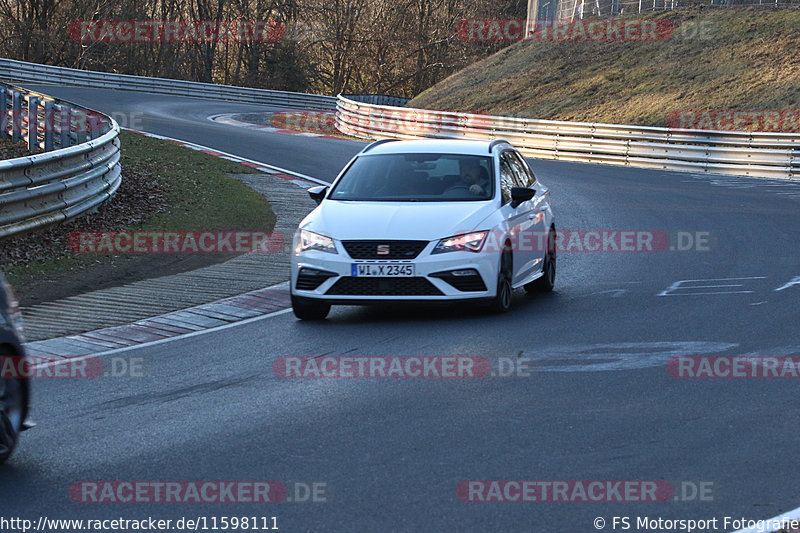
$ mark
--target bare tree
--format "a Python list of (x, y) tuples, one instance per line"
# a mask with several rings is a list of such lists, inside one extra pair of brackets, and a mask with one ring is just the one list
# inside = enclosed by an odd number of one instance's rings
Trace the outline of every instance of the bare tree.
[[(29, 61), (142, 75), (331, 94), (369, 92), (415, 95), (466, 65), (500, 48), (502, 44), (464, 43), (457, 38), (456, 27), (460, 19), (524, 17), (523, 0), (0, 0), (0, 30), (4, 35), (0, 49), (4, 56)], [(289, 32), (283, 41), (240, 38), (165, 42), (157, 37), (151, 42), (82, 42), (67, 35), (69, 24), (87, 20), (150, 20), (180, 22), (210, 21), (217, 26), (227, 21), (245, 21), (272, 24)]]

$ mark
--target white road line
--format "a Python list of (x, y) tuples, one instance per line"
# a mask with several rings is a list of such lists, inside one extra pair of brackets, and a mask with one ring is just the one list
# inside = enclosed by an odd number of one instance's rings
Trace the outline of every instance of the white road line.
[(62, 359), (44, 362), (33, 366), (32, 369), (37, 369), (66, 364), (71, 364), (75, 362), (97, 357), (117, 354), (145, 347), (153, 346), (197, 336), (208, 333), (211, 333), (254, 322), (270, 318), (292, 312), (292, 308), (288, 308), (267, 314), (213, 327), (208, 329), (197, 331), (157, 340), (143, 343), (75, 357), (69, 357)]
[(659, 293), (658, 296), (686, 296), (707, 295), (730, 294), (749, 294), (755, 291), (719, 291), (717, 292), (706, 292), (684, 293), (682, 294), (678, 293), (674, 294), (670, 293), (664, 294)]
[(238, 162), (246, 162), (266, 168), (276, 172), (282, 173), (293, 176), (322, 185), (330, 185), (330, 183), (307, 175), (251, 159), (238, 156), (222, 151), (218, 149), (178, 139), (133, 129), (125, 128), (124, 129), (149, 136), (155, 138), (176, 142), (188, 147), (217, 153)]
[(691, 292), (681, 293), (673, 291), (683, 290), (688, 291), (698, 289), (729, 288), (734, 287), (743, 287), (745, 284), (726, 284), (704, 285), (685, 285), (689, 283), (702, 282), (729, 281), (768, 279), (763, 276), (752, 276), (748, 277), (726, 278), (716, 278), (679, 280), (673, 283), (665, 289), (656, 294), (660, 297), (667, 296), (689, 296), (700, 295), (723, 294), (743, 294), (755, 292), (750, 290), (740, 291), (725, 291), (703, 292)]

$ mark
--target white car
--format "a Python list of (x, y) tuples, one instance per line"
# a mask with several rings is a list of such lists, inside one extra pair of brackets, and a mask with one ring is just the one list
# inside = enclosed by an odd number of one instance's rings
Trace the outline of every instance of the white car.
[(308, 192), (319, 205), (302, 221), (295, 236), (291, 275), (291, 299), (295, 315), (301, 319), (320, 320), (326, 317), (332, 305), (364, 305), (381, 302), (487, 300), (498, 313), (509, 309), (513, 289), (523, 287), (528, 291), (551, 291), (554, 285), (556, 264), (554, 217), (550, 206), (549, 189), (537, 179), (522, 156), (507, 141), (427, 140), (400, 141), (383, 140), (372, 143), (350, 161), (329, 187), (314, 187)]

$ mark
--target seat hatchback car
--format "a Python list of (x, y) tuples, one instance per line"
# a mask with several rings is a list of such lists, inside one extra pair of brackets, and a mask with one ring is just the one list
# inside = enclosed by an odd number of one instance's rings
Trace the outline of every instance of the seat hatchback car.
[(11, 455), (16, 445), (20, 432), (30, 426), (26, 422), (29, 399), (29, 387), (25, 372), (24, 350), (22, 340), (21, 314), (16, 300), (2, 273), (0, 273), (0, 464), (4, 463)]
[(529, 291), (552, 291), (556, 271), (555, 226), (548, 189), (534, 174), (524, 159), (507, 141), (428, 140), (398, 141), (383, 140), (372, 143), (352, 159), (329, 187), (315, 187), (308, 191), (319, 205), (302, 221), (295, 236), (291, 278), (291, 299), (295, 315), (302, 319), (325, 319), (332, 305), (362, 305), (380, 302), (487, 300), (498, 313), (509, 309), (513, 289), (523, 287)]

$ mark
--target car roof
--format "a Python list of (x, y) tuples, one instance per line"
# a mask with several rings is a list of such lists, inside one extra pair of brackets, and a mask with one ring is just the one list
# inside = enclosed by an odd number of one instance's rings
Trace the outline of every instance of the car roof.
[(371, 147), (366, 153), (371, 154), (395, 154), (418, 153), (436, 153), (457, 154), (489, 156), (491, 144), (495, 141), (450, 139), (422, 139), (418, 140), (412, 140), (384, 142)]

